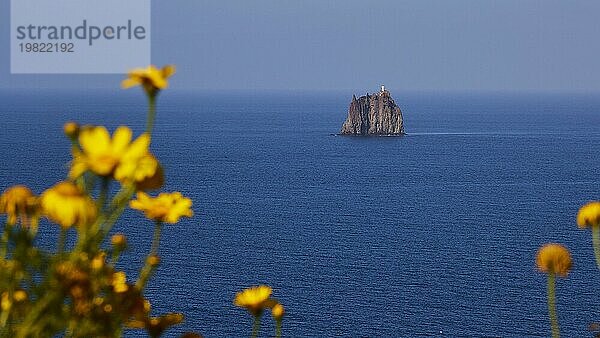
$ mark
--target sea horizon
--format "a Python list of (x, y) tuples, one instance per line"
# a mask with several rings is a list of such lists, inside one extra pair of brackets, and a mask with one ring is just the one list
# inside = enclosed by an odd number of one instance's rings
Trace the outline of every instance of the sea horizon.
[[(160, 95), (168, 95), (186, 93), (208, 93), (223, 94), (227, 93), (240, 94), (247, 94), (251, 93), (262, 94), (315, 94), (319, 93), (328, 94), (347, 93), (359, 95), (363, 95), (367, 93), (377, 93), (380, 89), (380, 84), (371, 87), (341, 88), (260, 88), (256, 89), (240, 88), (236, 88), (170, 87)], [(525, 89), (521, 88), (507, 89), (483, 89), (477, 88), (455, 89), (423, 89), (401, 88), (393, 88), (386, 85), (386, 89), (390, 92), (392, 96), (404, 93), (412, 95), (418, 94), (425, 95), (462, 95), (466, 94), (481, 95), (491, 95), (495, 94), (514, 95), (600, 95), (600, 90), (596, 89)], [(53, 92), (62, 93), (96, 91), (100, 93), (129, 93), (140, 96), (140, 92), (125, 90), (119, 87), (119, 82), (117, 81), (115, 86), (88, 87), (35, 86), (37, 87), (26, 86), (0, 87), (0, 92)]]

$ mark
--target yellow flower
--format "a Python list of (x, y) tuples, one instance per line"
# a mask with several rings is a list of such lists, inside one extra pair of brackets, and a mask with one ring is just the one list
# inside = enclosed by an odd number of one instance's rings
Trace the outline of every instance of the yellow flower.
[(126, 292), (129, 288), (126, 282), (126, 274), (123, 272), (114, 272), (111, 284), (113, 288), (116, 293), (121, 293)]
[(23, 224), (27, 224), (27, 216), (34, 214), (37, 203), (36, 198), (29, 188), (21, 185), (16, 185), (5, 190), (1, 196), (0, 194), (0, 214), (7, 214), (7, 223), (10, 225), (15, 225), (19, 217)]
[(69, 177), (73, 180), (89, 170), (100, 176), (112, 176), (123, 183), (129, 183), (133, 181), (141, 181), (154, 175), (158, 166), (158, 162), (149, 152), (150, 136), (144, 133), (131, 143), (132, 132), (128, 127), (122, 126), (118, 127), (111, 138), (106, 128), (101, 126), (84, 128), (80, 133), (79, 140), (81, 151), (75, 151)]
[(175, 73), (175, 65), (168, 65), (160, 69), (156, 68), (153, 64), (145, 68), (138, 68), (131, 70), (128, 74), (128, 78), (122, 81), (122, 88), (126, 89), (135, 86), (140, 85), (150, 94), (154, 94), (159, 91), (168, 87), (168, 83), (167, 79)]
[(45, 191), (41, 196), (41, 206), (45, 215), (51, 220), (59, 224), (64, 228), (68, 228), (73, 225), (84, 226), (91, 223), (96, 217), (97, 213), (96, 206), (92, 199), (81, 191), (77, 186), (70, 182), (61, 182)]
[(193, 212), (191, 209), (192, 203), (191, 199), (184, 197), (180, 192), (166, 193), (162, 193), (155, 197), (151, 197), (143, 192), (137, 192), (137, 199), (130, 202), (130, 208), (143, 211), (147, 218), (162, 222), (170, 223), (172, 224), (177, 223), (180, 217), (193, 217)]
[(279, 303), (278, 303), (274, 305), (271, 311), (272, 311), (272, 315), (274, 319), (278, 321), (282, 319), (285, 313), (285, 310), (283, 306)]
[(567, 248), (559, 244), (551, 243), (543, 246), (538, 252), (536, 262), (538, 269), (543, 272), (554, 274), (565, 277), (568, 273), (572, 266), (572, 262), (570, 254)]
[(577, 223), (580, 228), (592, 227), (600, 225), (600, 202), (594, 201), (595, 202), (590, 202), (580, 208), (577, 217)]
[(271, 287), (264, 285), (248, 288), (244, 290), (237, 293), (234, 300), (234, 304), (239, 307), (243, 307), (247, 309), (252, 313), (255, 314), (263, 310), (267, 303), (272, 292)]
[(93, 270), (98, 270), (102, 269), (105, 265), (106, 260), (105, 262), (106, 255), (103, 251), (102, 253), (100, 253), (95, 257), (93, 258), (91, 262), (91, 266)]

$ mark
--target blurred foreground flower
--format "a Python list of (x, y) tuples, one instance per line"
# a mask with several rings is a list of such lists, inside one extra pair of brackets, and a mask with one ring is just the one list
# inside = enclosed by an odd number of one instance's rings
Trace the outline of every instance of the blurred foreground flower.
[(172, 76), (176, 70), (174, 65), (168, 65), (159, 70), (155, 65), (151, 65), (146, 68), (138, 68), (131, 70), (128, 74), (128, 78), (122, 81), (122, 87), (125, 89), (139, 85), (141, 85), (149, 95), (154, 95), (159, 91), (168, 87), (168, 78)]
[(271, 298), (272, 288), (266, 285), (260, 285), (258, 286), (251, 287), (237, 293), (234, 299), (234, 304), (239, 307), (245, 308), (254, 318), (252, 337), (257, 337), (260, 329), (260, 323), (262, 314), (265, 308), (272, 308), (272, 315), (276, 323), (276, 337), (281, 337), (281, 324), (284, 313), (284, 308), (276, 299)]
[(191, 209), (192, 203), (191, 199), (184, 197), (180, 192), (166, 193), (161, 193), (156, 197), (151, 197), (147, 194), (143, 192), (137, 192), (137, 199), (130, 202), (130, 207), (143, 212), (147, 218), (160, 222), (162, 222), (174, 224), (178, 222), (180, 217), (193, 217), (193, 212)]
[(112, 177), (123, 183), (129, 183), (133, 181), (141, 181), (154, 175), (159, 164), (154, 157), (149, 154), (150, 135), (144, 133), (131, 143), (132, 132), (128, 127), (122, 126), (118, 127), (111, 138), (106, 128), (101, 126), (84, 128), (79, 134), (79, 142), (82, 150), (74, 150), (74, 157), (69, 175), (71, 179), (76, 179), (88, 170), (100, 176), (107, 177)]
[(556, 311), (555, 288), (555, 280), (556, 276), (566, 277), (572, 266), (571, 256), (567, 248), (559, 244), (551, 243), (543, 246), (538, 252), (536, 262), (538, 269), (542, 272), (547, 273), (548, 277), (547, 281), (548, 303), (548, 308), (552, 331), (552, 335), (554, 338), (558, 338), (560, 335), (558, 320)]
[(59, 225), (64, 229), (69, 228), (74, 225), (82, 227), (92, 222), (96, 217), (97, 213), (96, 206), (92, 199), (71, 182), (64, 181), (57, 184), (44, 192), (41, 196), (41, 204), (44, 215)]
[(19, 218), (24, 226), (30, 226), (29, 218), (36, 213), (37, 202), (36, 198), (29, 188), (21, 185), (16, 185), (5, 190), (0, 197), (0, 214), (7, 214), (7, 225), (15, 225)]
[(572, 260), (569, 252), (563, 245), (552, 243), (543, 246), (538, 252), (536, 262), (538, 269), (542, 272), (554, 275), (558, 275), (562, 277), (566, 277), (572, 266)]
[(590, 202), (580, 208), (577, 217), (577, 224), (579, 228), (583, 229), (587, 228), (591, 228), (592, 236), (592, 241), (596, 263), (600, 270), (600, 202), (594, 201), (595, 202)]
[(259, 285), (261, 286), (252, 287), (239, 292), (235, 295), (234, 303), (236, 306), (245, 308), (254, 315), (259, 312), (263, 310), (272, 293), (272, 289), (268, 286), (264, 285)]
[(577, 223), (580, 228), (592, 227), (596, 227), (600, 226), (600, 201), (594, 201), (588, 203), (582, 207), (580, 209), (577, 216)]
[(280, 304), (276, 304), (272, 309), (272, 315), (275, 320), (280, 320), (282, 319), (285, 312), (284, 306)]
[(147, 95), (149, 104), (148, 114), (146, 128), (146, 132), (152, 133), (156, 112), (156, 98), (161, 90), (168, 87), (168, 78), (172, 76), (176, 71), (174, 65), (168, 65), (160, 69), (156, 68), (153, 64), (145, 68), (138, 68), (131, 70), (128, 74), (128, 78), (122, 81), (122, 88), (126, 89), (134, 86), (141, 85)]

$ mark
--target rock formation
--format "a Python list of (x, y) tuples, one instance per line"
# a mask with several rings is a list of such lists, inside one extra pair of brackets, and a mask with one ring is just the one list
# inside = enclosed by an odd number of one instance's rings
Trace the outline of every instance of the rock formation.
[(359, 98), (353, 97), (349, 107), (348, 116), (341, 129), (340, 134), (345, 135), (401, 135), (405, 134), (404, 130), (402, 113), (399, 107), (396, 105), (389, 92), (382, 85), (382, 89), (379, 93), (367, 94)]

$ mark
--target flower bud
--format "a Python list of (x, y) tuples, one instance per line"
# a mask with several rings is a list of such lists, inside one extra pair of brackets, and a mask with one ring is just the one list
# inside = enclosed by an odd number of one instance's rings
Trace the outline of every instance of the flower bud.
[(153, 267), (157, 266), (160, 262), (160, 258), (156, 255), (152, 255), (147, 258), (147, 264)]
[(23, 290), (18, 290), (14, 292), (13, 297), (16, 302), (20, 302), (25, 300), (28, 298), (27, 293)]
[(77, 138), (79, 133), (80, 129), (79, 125), (76, 123), (71, 121), (64, 124), (63, 129), (63, 130), (66, 136), (73, 139)]
[(285, 313), (285, 309), (284, 309), (283, 305), (279, 304), (274, 305), (272, 309), (272, 315), (274, 319), (278, 321), (281, 320)]
[(121, 251), (122, 250), (126, 247), (127, 243), (126, 235), (119, 233), (112, 236), (111, 241), (112, 245), (117, 249)]

